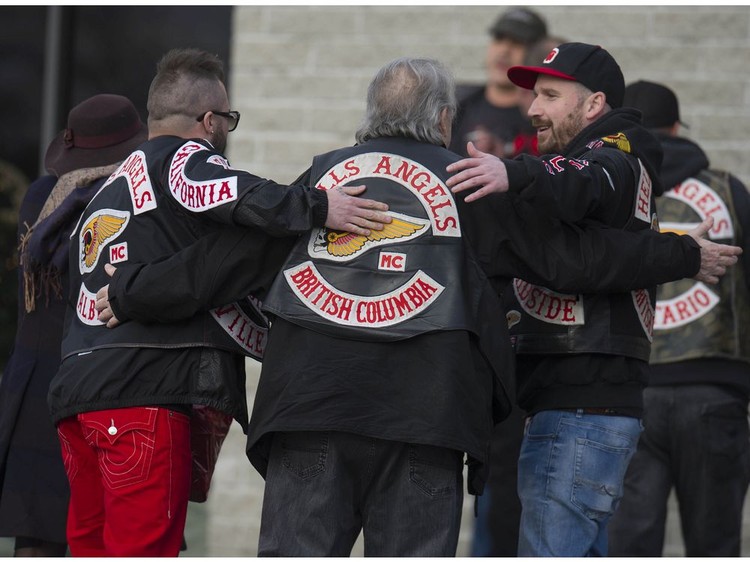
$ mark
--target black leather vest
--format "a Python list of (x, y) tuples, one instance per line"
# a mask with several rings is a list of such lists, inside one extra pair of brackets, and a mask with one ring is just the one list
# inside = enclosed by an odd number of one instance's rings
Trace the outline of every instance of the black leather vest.
[[(237, 199), (237, 179), (226, 171), (225, 160), (207, 144), (170, 137), (160, 137), (142, 145), (123, 162), (86, 207), (71, 237), (70, 263), (71, 299), (62, 347), (63, 358), (73, 354), (109, 347), (177, 347), (210, 346), (261, 358), (266, 336), (266, 327), (257, 301), (250, 299), (211, 310), (181, 322), (145, 325), (137, 322), (126, 322), (114, 329), (108, 329), (99, 321), (94, 305), (97, 291), (109, 281), (103, 265), (127, 262), (147, 263), (172, 255), (205, 233), (206, 225), (197, 217), (200, 212), (224, 205), (231, 206)], [(183, 170), (189, 158), (211, 158), (224, 172), (222, 178), (188, 178)]]
[(380, 231), (374, 231), (367, 237), (318, 228), (300, 239), (264, 301), (265, 310), (306, 328), (333, 336), (368, 341), (399, 340), (438, 330), (476, 330), (477, 306), (483, 274), (473, 260), (467, 260), (456, 201), (445, 183), (449, 152), (406, 139), (381, 139), (315, 157), (311, 171), (312, 184), (321, 189), (332, 189), (342, 185), (367, 185), (366, 197), (387, 202), (393, 222)]

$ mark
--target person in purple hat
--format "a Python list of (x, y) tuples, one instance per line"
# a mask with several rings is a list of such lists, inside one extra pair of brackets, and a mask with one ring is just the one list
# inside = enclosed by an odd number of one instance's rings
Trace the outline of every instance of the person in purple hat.
[(147, 136), (147, 130), (132, 102), (123, 95), (100, 94), (84, 100), (69, 111), (66, 127), (50, 142), (43, 162), (48, 173), (30, 184), (22, 203), (18, 219), (18, 236), (20, 249), (18, 326), (13, 350), (0, 383), (0, 536), (15, 537), (15, 556), (64, 556), (67, 550), (66, 529), (69, 489), (56, 431), (49, 417), (46, 396), (50, 380), (58, 369), (68, 284), (68, 253), (69, 237), (83, 208), (117, 167)]
[[(622, 497), (624, 475), (639, 439), (654, 320), (655, 288), (611, 294), (561, 294), (516, 278), (504, 295), (517, 362), (517, 402), (528, 415), (519, 461), (518, 485), (522, 508), (518, 556), (607, 556), (607, 525)], [(455, 193), (475, 190), (464, 198), (468, 202), (499, 192), (519, 206), (528, 206), (541, 220), (562, 221), (632, 231), (659, 227), (653, 198), (664, 190), (659, 177), (662, 154), (658, 140), (640, 124), (640, 114), (622, 107), (625, 87), (623, 75), (615, 59), (602, 47), (581, 43), (564, 43), (553, 49), (539, 66), (514, 66), (507, 74), (515, 84), (534, 91), (535, 99), (527, 112), (536, 130), (541, 158), (524, 155), (505, 161), (467, 146), (470, 157), (448, 167), (455, 174), (448, 182)], [(648, 268), (650, 264), (634, 259), (632, 269)], [(729, 265), (738, 260), (734, 254), (720, 257)], [(742, 250), (733, 246), (726, 251), (735, 254)]]

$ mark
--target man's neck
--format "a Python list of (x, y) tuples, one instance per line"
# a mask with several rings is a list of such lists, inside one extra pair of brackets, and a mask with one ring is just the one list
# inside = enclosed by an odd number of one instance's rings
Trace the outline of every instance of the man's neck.
[(512, 84), (496, 84), (488, 83), (485, 89), (485, 97), (491, 105), (504, 108), (509, 107), (514, 107), (520, 105), (521, 96), (521, 92), (518, 87)]

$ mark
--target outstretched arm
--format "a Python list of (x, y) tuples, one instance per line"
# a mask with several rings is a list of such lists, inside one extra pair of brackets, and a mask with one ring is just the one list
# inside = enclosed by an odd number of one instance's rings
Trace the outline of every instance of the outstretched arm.
[(649, 229), (635, 232), (606, 227), (596, 223), (573, 225), (539, 215), (529, 203), (504, 195), (493, 195), (482, 205), (461, 205), (462, 227), (475, 250), (488, 276), (499, 278), (517, 277), (561, 292), (576, 293), (597, 293), (630, 291), (693, 276), (712, 283), (735, 260), (738, 249), (704, 240), (700, 237), (710, 226), (704, 224), (689, 235), (663, 234)]
[(101, 288), (96, 294), (96, 309), (100, 312), (99, 319), (111, 327), (124, 320), (133, 320), (145, 323), (180, 321), (203, 311), (239, 300), (254, 292), (261, 293), (268, 289), (296, 240), (296, 237), (277, 238), (269, 237), (256, 230), (235, 227), (225, 229), (206, 235), (191, 245), (172, 255), (148, 264), (122, 263), (115, 268), (108, 264), (104, 268), (112, 277), (109, 284)]
[(290, 186), (282, 185), (244, 170), (232, 168), (224, 157), (205, 143), (188, 140), (178, 150), (170, 165), (163, 170), (162, 177), (167, 197), (174, 197), (175, 203), (189, 212), (200, 213), (210, 219), (224, 224), (254, 227), (274, 236), (285, 236), (299, 234), (315, 227), (327, 226), (339, 230), (349, 230), (357, 234), (368, 235), (371, 229), (378, 230), (392, 220), (384, 213), (389, 208), (383, 203), (361, 197), (364, 186), (350, 187), (325, 191), (311, 187), (308, 181), (299, 181)]

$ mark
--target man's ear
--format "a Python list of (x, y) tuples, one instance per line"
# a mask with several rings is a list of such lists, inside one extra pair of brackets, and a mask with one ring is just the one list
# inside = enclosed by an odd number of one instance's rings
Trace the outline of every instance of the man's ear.
[(587, 98), (585, 105), (585, 113), (587, 118), (594, 120), (605, 111), (607, 106), (606, 97), (603, 92), (595, 92)]
[(213, 112), (209, 111), (205, 113), (205, 114), (201, 122), (201, 124), (207, 134), (213, 134), (214, 132), (213, 119), (215, 118)]

